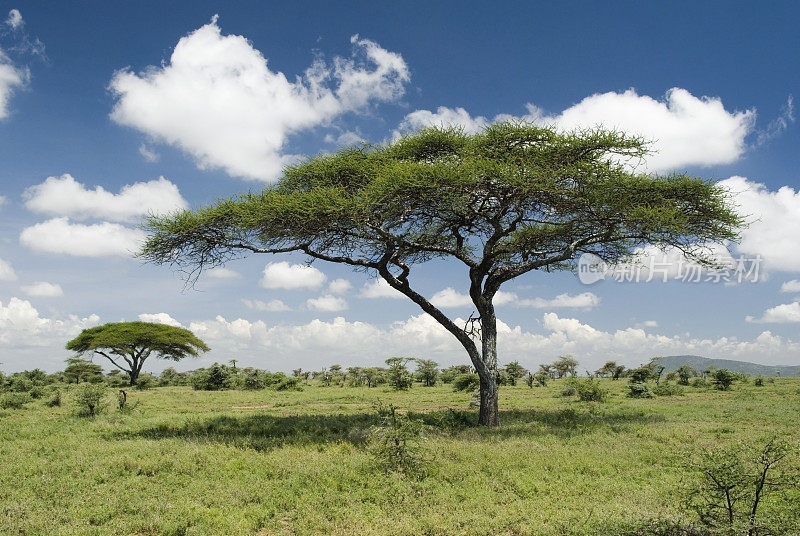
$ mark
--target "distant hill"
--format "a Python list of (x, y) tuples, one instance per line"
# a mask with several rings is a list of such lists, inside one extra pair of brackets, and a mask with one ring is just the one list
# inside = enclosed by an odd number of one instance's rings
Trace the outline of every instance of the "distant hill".
[(688, 365), (699, 371), (705, 370), (710, 366), (718, 368), (723, 368), (752, 375), (791, 377), (800, 376), (800, 365), (790, 366), (773, 366), (757, 364), (748, 362), (724, 359), (713, 359), (692, 355), (681, 355), (677, 356), (668, 356), (660, 358), (659, 362), (666, 367), (665, 371), (670, 371), (675, 370), (683, 365)]

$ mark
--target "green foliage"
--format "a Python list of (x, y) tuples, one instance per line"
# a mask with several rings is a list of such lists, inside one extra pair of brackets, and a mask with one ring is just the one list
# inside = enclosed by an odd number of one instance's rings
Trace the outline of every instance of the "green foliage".
[(769, 495), (792, 489), (798, 484), (798, 471), (785, 467), (789, 457), (797, 455), (797, 448), (786, 441), (773, 437), (754, 454), (751, 448), (742, 446), (724, 447), (706, 451), (697, 467), (700, 477), (691, 491), (688, 504), (698, 515), (702, 523), (711, 529), (723, 529), (731, 534), (746, 534), (750, 536), (775, 534), (783, 532), (775, 525), (784, 525), (784, 520), (772, 516), (762, 521), (760, 514)]
[(425, 386), (430, 387), (435, 386), (439, 378), (440, 374), (438, 367), (438, 363), (432, 360), (416, 359), (417, 368), (415, 372), (415, 378)]
[(102, 412), (105, 406), (106, 387), (102, 384), (82, 383), (72, 391), (72, 395), (77, 408), (78, 415), (93, 417)]
[(650, 367), (645, 366), (630, 370), (628, 374), (629, 381), (633, 383), (643, 383), (656, 377), (654, 370)]
[(655, 396), (647, 383), (643, 382), (633, 382), (633, 381), (628, 384), (628, 391), (627, 396), (631, 398), (652, 398)]
[(609, 395), (609, 390), (603, 387), (599, 381), (593, 378), (579, 379), (572, 378), (568, 381), (573, 385), (580, 401), (597, 402), (604, 402)]
[(652, 391), (654, 395), (659, 396), (681, 396), (684, 394), (684, 390), (680, 385), (667, 382), (661, 382), (653, 387)]
[(754, 379), (754, 386), (761, 387), (765, 386), (764, 385), (764, 377), (759, 375), (759, 376)]
[(550, 377), (545, 371), (540, 370), (533, 374), (529, 373), (527, 382), (529, 387), (533, 387), (535, 385), (541, 387), (546, 387)]
[(452, 382), (453, 390), (456, 391), (473, 391), (478, 389), (480, 385), (480, 377), (475, 373), (459, 374)]
[(78, 384), (82, 382), (87, 382), (96, 383), (103, 380), (103, 371), (102, 367), (93, 363), (91, 360), (75, 357), (65, 359), (68, 365), (63, 372), (63, 376), (68, 383), (73, 383)]
[(395, 390), (406, 390), (412, 387), (413, 383), (413, 376), (408, 370), (406, 365), (410, 360), (410, 358), (398, 357), (392, 357), (385, 361), (388, 367), (386, 375), (389, 386)]
[(56, 389), (51, 392), (50, 396), (45, 403), (49, 407), (60, 407), (62, 403), (62, 393), (60, 389)]
[(442, 371), (440, 378), (443, 383), (449, 384), (453, 382), (459, 375), (472, 373), (473, 371), (472, 367), (465, 365), (455, 365), (447, 368)]
[(143, 373), (138, 376), (135, 387), (138, 390), (146, 390), (157, 386), (157, 379), (151, 374), (147, 373)]
[(714, 369), (709, 375), (712, 383), (717, 390), (730, 390), (732, 385), (739, 377), (737, 374), (727, 369)]
[(412, 419), (406, 413), (400, 414), (393, 405), (385, 406), (378, 403), (377, 410), (380, 421), (380, 425), (373, 427), (370, 433), (369, 442), (369, 451), (377, 467), (386, 473), (395, 472), (414, 477), (424, 476), (427, 465), (423, 449), (420, 444), (425, 426), (421, 420)]
[(576, 396), (577, 394), (577, 388), (574, 382), (566, 382), (562, 387), (559, 392), (559, 396), (566, 398)]
[(195, 390), (199, 390), (212, 391), (226, 389), (230, 388), (232, 376), (227, 367), (214, 362), (212, 366), (207, 369), (197, 370), (192, 378), (192, 385)]
[(302, 379), (298, 377), (285, 377), (284, 377), (277, 382), (278, 383), (273, 384), (273, 388), (277, 391), (287, 391), (291, 390), (296, 391), (300, 391), (303, 389), (302, 384)]
[(574, 378), (577, 374), (577, 369), (578, 361), (574, 359), (571, 355), (568, 354), (559, 356), (557, 360), (552, 365), (552, 369), (554, 370), (556, 378), (563, 378), (569, 376)]
[(92, 352), (103, 356), (117, 368), (128, 373), (131, 385), (135, 385), (145, 361), (151, 354), (163, 359), (179, 361), (189, 356), (195, 357), (201, 353), (209, 350), (208, 346), (187, 329), (158, 323), (138, 322), (130, 322), (110, 323), (84, 330), (74, 339), (66, 343), (66, 349), (82, 354)]
[(31, 402), (32, 399), (29, 393), (25, 392), (8, 392), (0, 395), (0, 409), (22, 409), (27, 403)]
[(525, 375), (528, 371), (517, 361), (514, 361), (509, 363), (505, 366), (504, 370), (508, 377), (509, 378), (508, 383), (510, 385), (516, 385), (517, 380)]
[(682, 365), (675, 371), (678, 378), (678, 383), (685, 386), (689, 384), (690, 379), (698, 375), (697, 371), (689, 365)]
[(690, 386), (694, 388), (702, 389), (707, 388), (711, 386), (711, 382), (707, 379), (703, 377), (695, 377), (690, 380)]

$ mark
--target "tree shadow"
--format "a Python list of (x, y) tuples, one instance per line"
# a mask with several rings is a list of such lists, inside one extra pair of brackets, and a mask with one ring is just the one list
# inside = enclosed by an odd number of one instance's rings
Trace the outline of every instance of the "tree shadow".
[[(378, 413), (354, 413), (350, 414), (337, 414), (278, 416), (263, 414), (240, 416), (218, 416), (205, 419), (191, 420), (179, 425), (163, 424), (140, 430), (117, 431), (109, 434), (107, 439), (133, 439), (140, 438), (152, 440), (175, 439), (198, 442), (218, 442), (238, 447), (264, 451), (287, 446), (318, 445), (335, 442), (347, 442), (354, 445), (362, 445), (368, 440), (370, 428), (380, 424)], [(488, 438), (537, 437), (547, 435), (555, 435), (566, 438), (591, 432), (604, 427), (620, 432), (632, 425), (644, 425), (664, 421), (664, 416), (642, 412), (618, 410), (601, 413), (578, 409), (534, 409), (501, 411), (501, 427), (489, 428), (477, 426), (477, 412), (449, 409), (423, 413), (408, 412), (409, 417), (421, 420), (432, 434), (451, 434), (469, 433)]]

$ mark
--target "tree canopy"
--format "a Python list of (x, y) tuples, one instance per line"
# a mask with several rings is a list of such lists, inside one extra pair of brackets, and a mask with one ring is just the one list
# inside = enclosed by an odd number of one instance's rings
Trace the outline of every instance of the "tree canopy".
[(131, 385), (135, 385), (145, 360), (151, 355), (174, 361), (179, 361), (188, 356), (194, 357), (209, 350), (208, 346), (187, 329), (163, 324), (136, 321), (132, 322), (110, 323), (95, 327), (84, 329), (77, 337), (66, 344), (66, 349), (82, 354), (91, 352), (103, 356), (116, 367), (129, 375)]
[[(453, 128), (429, 128), (382, 145), (368, 144), (310, 158), (288, 167), (279, 183), (265, 189), (218, 201), (211, 206), (148, 219), (149, 236), (140, 255), (151, 262), (172, 264), (186, 270), (190, 279), (207, 267), (219, 265), (248, 252), (265, 253), (304, 252), (310, 259), (342, 263), (377, 274), (432, 316), (462, 343), (481, 379), (480, 423), (498, 424), (497, 399), (496, 321), (493, 298), (503, 283), (533, 270), (571, 269), (581, 253), (594, 253), (609, 263), (621, 262), (646, 244), (680, 249), (687, 257), (704, 264), (714, 263), (707, 246), (735, 238), (741, 219), (729, 206), (725, 191), (714, 182), (681, 174), (658, 177), (632, 171), (629, 163), (645, 156), (647, 149), (642, 139), (603, 129), (565, 133), (524, 123), (500, 123), (473, 135)], [(465, 281), (478, 316), (469, 326), (458, 325), (412, 287), (411, 270), (415, 265), (436, 258), (452, 258), (465, 265)]]

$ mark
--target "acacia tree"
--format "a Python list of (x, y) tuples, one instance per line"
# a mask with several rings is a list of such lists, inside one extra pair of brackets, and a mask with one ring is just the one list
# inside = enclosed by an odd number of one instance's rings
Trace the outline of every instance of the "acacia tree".
[(197, 356), (201, 352), (209, 351), (209, 347), (189, 330), (169, 325), (136, 321), (132, 322), (111, 323), (83, 330), (77, 337), (66, 344), (66, 349), (82, 354), (91, 352), (103, 356), (117, 368), (129, 375), (130, 385), (135, 385), (144, 363), (149, 356), (154, 354), (159, 358), (178, 361), (188, 356)]
[[(498, 425), (497, 326), (493, 300), (501, 285), (532, 270), (572, 269), (580, 253), (593, 253), (613, 264), (648, 244), (678, 248), (695, 261), (710, 264), (705, 245), (735, 238), (740, 219), (728, 206), (725, 191), (713, 182), (684, 175), (657, 177), (630, 171), (624, 162), (645, 156), (647, 148), (642, 139), (600, 129), (566, 133), (522, 123), (501, 123), (474, 134), (447, 128), (429, 128), (382, 145), (365, 145), (313, 157), (288, 167), (278, 183), (258, 193), (248, 193), (193, 211), (150, 217), (146, 225), (150, 235), (140, 255), (150, 261), (184, 268), (190, 280), (207, 267), (219, 265), (248, 252), (263, 253), (302, 252), (312, 260), (343, 263), (378, 275), (435, 319), (461, 343), (480, 377), (480, 424)], [(414, 287), (410, 275), (414, 266), (436, 258), (451, 258), (465, 265), (467, 289), (478, 314), (468, 326), (457, 324)]]

